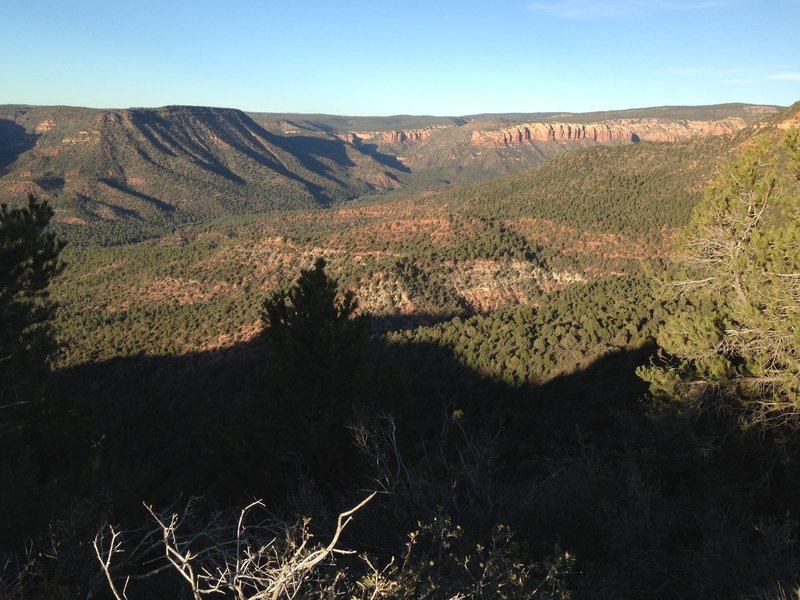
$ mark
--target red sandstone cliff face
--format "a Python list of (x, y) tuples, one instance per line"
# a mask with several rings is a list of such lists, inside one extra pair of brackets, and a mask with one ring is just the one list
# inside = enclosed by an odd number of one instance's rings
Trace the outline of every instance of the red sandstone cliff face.
[(493, 131), (474, 131), (472, 135), (473, 145), (509, 145), (535, 141), (545, 142), (581, 141), (586, 140), (603, 143), (613, 141), (633, 141), (635, 133), (629, 129), (608, 124), (578, 124), (556, 123), (552, 124), (542, 123), (530, 123)]
[(656, 119), (623, 119), (605, 122), (580, 124), (574, 123), (525, 123), (498, 129), (478, 129), (472, 132), (471, 143), (475, 146), (495, 147), (536, 142), (593, 142), (598, 143), (652, 141), (675, 142), (695, 137), (735, 133), (747, 125), (743, 119), (736, 117), (713, 121), (664, 121)]
[(432, 133), (433, 129), (424, 129), (420, 130), (413, 130), (384, 132), (381, 137), (385, 143), (394, 144), (406, 143), (422, 141), (429, 138)]
[[(731, 134), (747, 126), (747, 122), (738, 116), (724, 119), (704, 121), (697, 120), (635, 119), (617, 119), (599, 122), (581, 123), (557, 122), (535, 122), (511, 124), (505, 127), (493, 127), (487, 123), (474, 122), (470, 125), (472, 146), (485, 147), (499, 147), (538, 142), (543, 143), (632, 143), (644, 141), (677, 142), (692, 138), (714, 135)], [(398, 145), (413, 144), (427, 140), (439, 130), (452, 127), (445, 125), (412, 130), (343, 132), (336, 136), (343, 141), (354, 144), (364, 141)]]
[(414, 143), (426, 140), (437, 130), (450, 128), (450, 125), (437, 125), (419, 129), (391, 131), (365, 131), (345, 132), (337, 134), (337, 138), (348, 143), (355, 144), (362, 141), (369, 141), (390, 144), (407, 144)]

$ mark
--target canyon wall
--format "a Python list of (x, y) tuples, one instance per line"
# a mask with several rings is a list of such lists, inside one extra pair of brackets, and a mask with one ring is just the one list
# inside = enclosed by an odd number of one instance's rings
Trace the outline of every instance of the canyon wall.
[(391, 131), (357, 131), (340, 133), (336, 137), (348, 143), (356, 143), (364, 141), (392, 144), (402, 144), (418, 142), (426, 140), (437, 130), (448, 129), (453, 126), (448, 125), (437, 125), (419, 129), (411, 129)]
[[(641, 141), (676, 142), (698, 137), (714, 135), (731, 134), (747, 126), (746, 120), (738, 116), (715, 120), (680, 120), (652, 118), (648, 119), (614, 119), (603, 121), (582, 123), (568, 122), (539, 122), (511, 123), (498, 127), (497, 122), (474, 121), (465, 127), (470, 131), (470, 145), (480, 147), (499, 147), (538, 142), (569, 143), (575, 142), (604, 143), (635, 143)], [(427, 140), (439, 130), (449, 129), (453, 126), (433, 126), (419, 129), (388, 131), (356, 131), (339, 133), (336, 137), (348, 143), (370, 142), (396, 145), (417, 143)]]
[(604, 122), (582, 123), (543, 122), (518, 124), (496, 129), (477, 129), (472, 132), (471, 142), (474, 146), (497, 147), (534, 142), (593, 142), (597, 143), (650, 141), (675, 142), (697, 137), (735, 133), (747, 125), (743, 119), (735, 117), (710, 121), (671, 121), (656, 119), (622, 119)]

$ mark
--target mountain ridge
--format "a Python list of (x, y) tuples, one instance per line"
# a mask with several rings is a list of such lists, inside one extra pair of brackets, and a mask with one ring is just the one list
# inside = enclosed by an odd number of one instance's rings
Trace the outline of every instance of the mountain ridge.
[[(588, 122), (578, 115), (569, 123), (553, 121), (566, 113), (539, 113), (550, 121), (516, 122), (506, 118), (478, 119), (401, 115), (390, 117), (354, 117), (253, 113), (227, 108), (173, 105), (164, 107), (111, 110), (65, 107), (0, 106), (0, 202), (21, 202), (29, 192), (49, 200), (56, 210), (56, 221), (70, 240), (92, 243), (124, 243), (164, 234), (186, 223), (202, 222), (219, 216), (322, 207), (389, 190), (403, 189), (411, 192), (486, 179), (531, 167), (560, 155), (598, 143), (634, 143), (644, 139), (678, 140), (739, 130), (775, 108), (745, 104), (698, 107), (664, 107), (602, 114), (608, 115), (639, 115), (639, 120)], [(643, 119), (660, 111), (670, 119)], [(711, 121), (694, 121), (690, 117), (711, 116)]]

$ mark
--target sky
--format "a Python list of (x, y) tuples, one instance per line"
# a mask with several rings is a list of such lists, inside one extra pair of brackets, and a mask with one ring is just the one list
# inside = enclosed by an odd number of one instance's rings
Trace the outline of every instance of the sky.
[(800, 100), (800, 0), (216, 0), (2, 0), (0, 20), (0, 104), (62, 105), (117, 108), (182, 104), (230, 107), (251, 111), (369, 115), (424, 114), (454, 116), (490, 112), (589, 111), (668, 105), (695, 105), (734, 102), (788, 105)]

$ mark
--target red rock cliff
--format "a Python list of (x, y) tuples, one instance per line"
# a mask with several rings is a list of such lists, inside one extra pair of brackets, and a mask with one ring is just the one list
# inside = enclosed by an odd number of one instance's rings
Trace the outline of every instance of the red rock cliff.
[(429, 138), (432, 132), (432, 129), (423, 129), (421, 130), (410, 130), (386, 132), (382, 134), (382, 138), (385, 143), (396, 144), (422, 141)]
[(579, 124), (575, 123), (525, 123), (498, 129), (475, 130), (472, 134), (472, 144), (476, 146), (504, 146), (534, 142), (593, 142), (598, 143), (652, 141), (674, 142), (701, 136), (732, 133), (746, 127), (746, 122), (738, 117), (714, 121), (664, 121), (656, 119), (623, 119), (605, 122)]
[(427, 139), (437, 130), (450, 128), (450, 125), (436, 125), (425, 128), (391, 131), (367, 131), (345, 132), (337, 134), (338, 138), (348, 143), (355, 143), (365, 140), (390, 144), (405, 144), (419, 142)]

